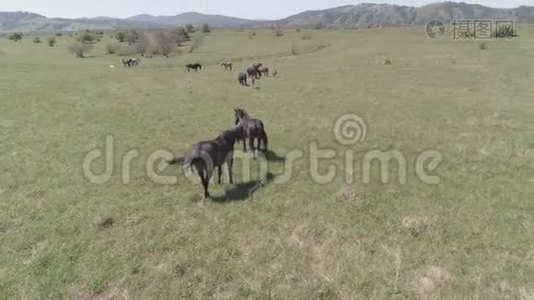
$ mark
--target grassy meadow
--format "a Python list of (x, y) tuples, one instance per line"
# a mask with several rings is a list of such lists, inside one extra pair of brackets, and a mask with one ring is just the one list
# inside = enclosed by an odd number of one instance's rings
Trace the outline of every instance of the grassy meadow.
[[(105, 54), (105, 45), (112, 40), (110, 32), (85, 59), (76, 59), (67, 49), (74, 39), (60, 36), (57, 47), (34, 43), (28, 35), (19, 43), (0, 38), (0, 299), (447, 299), (534, 299), (534, 272), (534, 112), (534, 27), (521, 26), (514, 41), (488, 41), (486, 50), (480, 49), (478, 41), (429, 40), (421, 28), (388, 28), (361, 30), (284, 30), (284, 36), (276, 37), (272, 30), (213, 30), (199, 50), (189, 54), (186, 47), (168, 59), (158, 56), (145, 59), (139, 67), (123, 68), (120, 56)], [(155, 184), (147, 175), (145, 162), (153, 151), (166, 150), (182, 156), (195, 142), (213, 138), (233, 125), (233, 108), (241, 107), (265, 122), (271, 148), (279, 158), (269, 163), (269, 172), (275, 178), (284, 171), (284, 156), (299, 148), (309, 157), (311, 143), (337, 151), (337, 157), (320, 163), (322, 173), (333, 162), (340, 173), (330, 184), (315, 184), (306, 158), (296, 161), (290, 182), (283, 184), (267, 182), (257, 189), (257, 177), (244, 183), (241, 169), (248, 157), (235, 163), (236, 183), (209, 186), (214, 199), (202, 200), (200, 184), (191, 184), (179, 167), (169, 167), (160, 173), (177, 176), (178, 182), (172, 185)], [(356, 163), (370, 150), (398, 150), (407, 157), (408, 183), (363, 183), (357, 163), (351, 198), (341, 195), (345, 189), (345, 150), (352, 149)], [(99, 186), (83, 177), (82, 162), (88, 151), (102, 149), (107, 135), (114, 136), (115, 170), (110, 180)], [(349, 147), (337, 143), (332, 129), (337, 118), (346, 113), (360, 114), (368, 124), (367, 140)], [(443, 154), (443, 161), (433, 174), (441, 177), (441, 185), (426, 185), (416, 177), (413, 165), (419, 153), (432, 148)], [(258, 80), (255, 87), (241, 87), (236, 75), (257, 60), (278, 71), (278, 77)], [(132, 162), (131, 181), (125, 185), (121, 175), (123, 155), (137, 149), (139, 157)], [(199, 72), (185, 72), (184, 63), (199, 62), (205, 67)], [(228, 72), (216, 64), (223, 60), (234, 60), (234, 71)], [(96, 173), (104, 169), (102, 159), (93, 167)], [(257, 172), (257, 163), (249, 162)]]

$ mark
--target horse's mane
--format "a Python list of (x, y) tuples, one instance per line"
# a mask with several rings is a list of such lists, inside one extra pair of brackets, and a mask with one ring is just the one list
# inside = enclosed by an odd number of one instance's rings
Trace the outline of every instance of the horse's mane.
[(240, 113), (244, 116), (242, 117), (248, 118), (250, 117), (247, 112), (243, 109), (238, 108), (237, 110), (236, 108), (236, 112)]
[(221, 133), (217, 138), (218, 139), (222, 139), (229, 136), (234, 136), (239, 135), (239, 132), (240, 128), (236, 127), (230, 130), (226, 130)]

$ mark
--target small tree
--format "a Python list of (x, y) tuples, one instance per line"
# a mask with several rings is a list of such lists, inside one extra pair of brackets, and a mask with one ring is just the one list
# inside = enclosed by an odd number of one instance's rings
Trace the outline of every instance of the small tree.
[(188, 24), (187, 26), (186, 24), (186, 30), (188, 33), (192, 33), (196, 30), (194, 30), (194, 26), (192, 24)]
[(204, 33), (207, 33), (211, 32), (211, 28), (210, 28), (209, 24), (203, 24), (202, 27), (201, 31)]
[(22, 40), (22, 33), (14, 33), (12, 34), (8, 37), (10, 41), (11, 40), (16, 42)]
[(190, 48), (189, 54), (196, 50), (199, 50), (201, 46), (202, 46), (204, 41), (204, 37), (203, 36), (199, 36), (195, 38), (194, 39)]
[(138, 31), (134, 30), (128, 30), (125, 34), (125, 41), (127, 41), (129, 45), (133, 45), (132, 44), (137, 42), (138, 41), (140, 37), (140, 33)]
[(124, 42), (124, 41), (126, 38), (126, 34), (124, 32), (120, 31), (115, 34), (115, 38), (120, 42)]
[(33, 43), (40, 44), (38, 43), (42, 43), (39, 37), (35, 37), (33, 40)]
[(170, 32), (166, 31), (158, 31), (160, 32), (156, 32), (154, 39), (155, 43), (155, 47), (157, 48), (158, 53), (166, 57), (168, 57), (173, 50), (175, 49), (176, 45), (176, 39), (175, 35)]
[(56, 45), (57, 41), (55, 37), (51, 37), (48, 39), (48, 43), (50, 47), (54, 47)]
[(141, 33), (140, 36), (139, 41), (137, 42), (133, 45), (133, 49), (134, 51), (144, 57), (146, 53), (148, 53), (151, 47), (151, 41), (150, 36), (146, 33)]
[(94, 41), (95, 39), (95, 38), (90, 32), (86, 32), (79, 36), (78, 36), (77, 40), (82, 43), (90, 43)]
[(75, 43), (69, 47), (69, 51), (73, 54), (75, 54), (77, 58), (83, 58), (85, 54), (93, 49), (93, 45), (92, 44), (82, 43)]
[(190, 35), (187, 29), (185, 28), (177, 28), (175, 31), (178, 35), (182, 36), (184, 41), (190, 40)]

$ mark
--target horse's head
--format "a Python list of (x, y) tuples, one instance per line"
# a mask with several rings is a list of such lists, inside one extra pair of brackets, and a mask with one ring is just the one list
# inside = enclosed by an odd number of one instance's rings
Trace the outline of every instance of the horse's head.
[(245, 132), (243, 128), (239, 126), (237, 126), (232, 129), (227, 131), (225, 131), (218, 137), (221, 139), (225, 141), (230, 143), (234, 143), (239, 140), (242, 140), (246, 137)]
[(247, 112), (244, 109), (238, 108), (234, 110), (235, 112), (236, 122), (247, 117), (249, 117), (248, 116)]
[(243, 110), (239, 108), (235, 109), (234, 108), (235, 124), (236, 125), (238, 125), (240, 121), (243, 117)]

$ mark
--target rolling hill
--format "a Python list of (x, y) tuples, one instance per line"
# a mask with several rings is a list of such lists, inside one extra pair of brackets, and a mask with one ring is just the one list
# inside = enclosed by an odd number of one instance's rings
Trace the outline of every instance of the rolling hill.
[(412, 26), (423, 25), (433, 19), (441, 19), (445, 21), (460, 19), (513, 20), (520, 23), (534, 23), (534, 7), (523, 6), (512, 9), (499, 9), (479, 5), (450, 2), (442, 2), (419, 7), (400, 6), (385, 4), (364, 4), (344, 6), (330, 9), (314, 11), (307, 11), (279, 20), (265, 21), (253, 20), (217, 15), (209, 15), (192, 12), (171, 16), (155, 16), (144, 14), (123, 19), (102, 17), (77, 19), (49, 18), (38, 14), (26, 12), (0, 12), (0, 33), (19, 31), (24, 32), (39, 32), (72, 31), (86, 29), (100, 29), (105, 30), (123, 28), (165, 28), (181, 26), (188, 24), (198, 25), (206, 23), (214, 27), (318, 27), (345, 28), (387, 26)]

